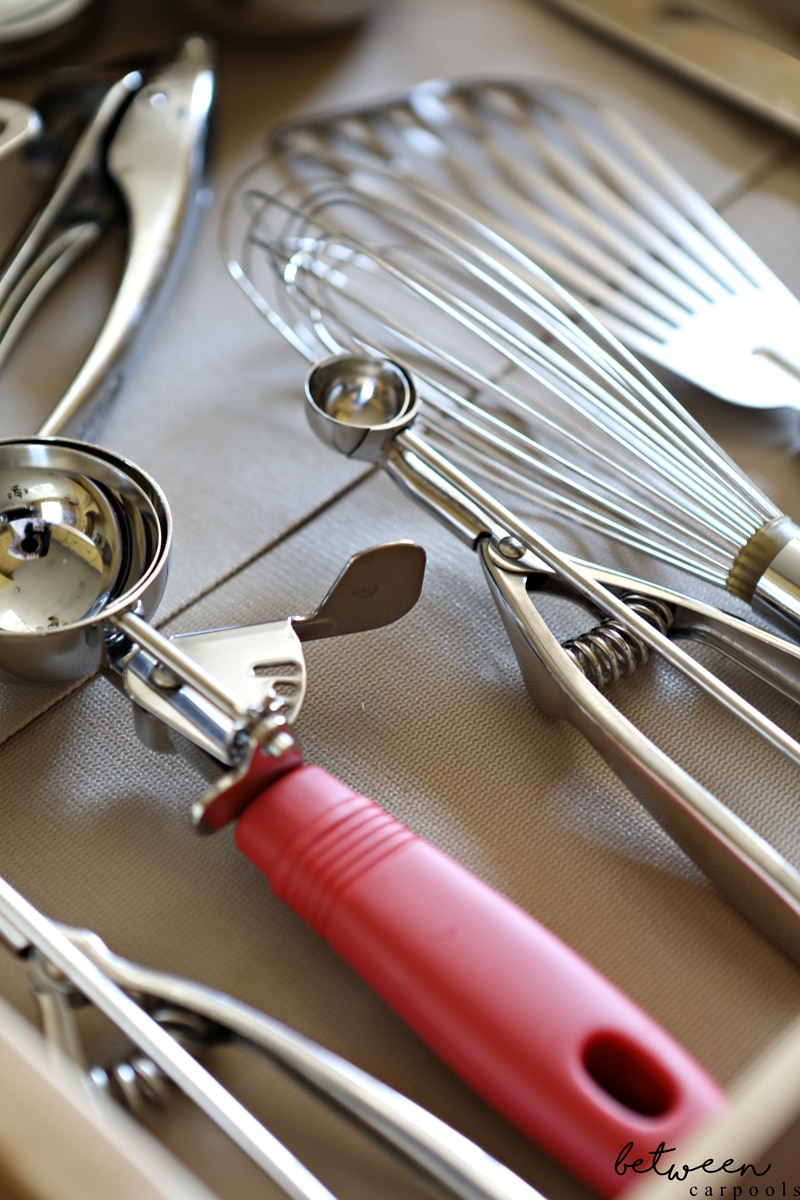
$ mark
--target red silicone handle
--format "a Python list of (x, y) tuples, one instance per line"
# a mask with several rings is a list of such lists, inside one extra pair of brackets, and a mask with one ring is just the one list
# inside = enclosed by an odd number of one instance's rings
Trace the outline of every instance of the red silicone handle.
[(640, 1156), (648, 1164), (661, 1142), (676, 1155), (663, 1154), (661, 1169), (677, 1158), (691, 1130), (726, 1108), (723, 1093), (687, 1052), (619, 990), (537, 921), (374, 805), (319, 768), (306, 765), (284, 775), (247, 808), (237, 823), (236, 844), (265, 875), (277, 896), (329, 942), (444, 1061), (501, 1113), (599, 1194), (611, 1197), (637, 1176), (624, 1168)]

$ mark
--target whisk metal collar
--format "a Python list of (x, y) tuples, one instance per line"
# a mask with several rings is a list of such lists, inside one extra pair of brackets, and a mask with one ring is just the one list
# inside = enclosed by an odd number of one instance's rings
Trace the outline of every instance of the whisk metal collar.
[(777, 615), (782, 622), (797, 627), (800, 623), (800, 529), (786, 519), (788, 537), (761, 576), (754, 590), (753, 599), (754, 608), (765, 610), (769, 615)]

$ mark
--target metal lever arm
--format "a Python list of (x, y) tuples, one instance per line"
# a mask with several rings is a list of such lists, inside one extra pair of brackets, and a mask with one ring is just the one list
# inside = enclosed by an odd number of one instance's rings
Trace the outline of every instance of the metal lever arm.
[(533, 604), (524, 575), (500, 567), (488, 544), (479, 547), (484, 571), (513, 646), (531, 697), (544, 712), (571, 720), (669, 834), (685, 850), (730, 902), (793, 960), (800, 963), (800, 876), (771, 846), (663, 752), (616, 709), (569, 658)]
[[(616, 592), (603, 585), (612, 575), (561, 552), (488, 494), (408, 427), (389, 439), (383, 431), (375, 440), (378, 450), (373, 450), (363, 438), (365, 452), (356, 456), (369, 459), (377, 456), (389, 474), (407, 491), (474, 548), (500, 547), (510, 542), (545, 564), (547, 569), (559, 575), (571, 593), (616, 619), (627, 629), (789, 759), (800, 767), (800, 744), (715, 675), (624, 604)], [(729, 639), (728, 653), (753, 669), (757, 633), (753, 634), (748, 645), (743, 635), (738, 640), (737, 655), (733, 654), (733, 638)], [(776, 666), (762, 676), (774, 683)], [(511, 573), (501, 570), (495, 582), (499, 583)], [(694, 603), (683, 598), (687, 613)], [(489, 561), (483, 552), (484, 565), (489, 570)], [(529, 600), (519, 611), (533, 607)], [(712, 627), (707, 622), (707, 632), (710, 637)], [(626, 578), (616, 574), (615, 581)], [(509, 564), (513, 571), (515, 559)]]
[(630, 1141), (644, 1153), (654, 1142), (677, 1147), (695, 1125), (721, 1112), (726, 1103), (718, 1087), (689, 1055), (620, 991), (538, 922), (434, 847), (422, 841), (384, 811), (319, 768), (306, 766), (288, 771), (247, 808), (237, 822), (236, 844), (267, 878), (276, 894), (316, 930), (444, 1061), (493, 1106), (600, 1195), (615, 1195), (623, 1183), (613, 1168), (620, 1148)]

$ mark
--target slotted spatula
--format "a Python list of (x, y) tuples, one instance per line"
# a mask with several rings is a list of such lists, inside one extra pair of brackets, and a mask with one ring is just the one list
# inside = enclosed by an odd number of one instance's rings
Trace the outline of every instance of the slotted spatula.
[(759, 408), (800, 407), (800, 352), (797, 348), (800, 302), (712, 207), (619, 116), (561, 88), (489, 80), (459, 83), (429, 81), (376, 105), (294, 122), (278, 129), (271, 144), (288, 176), (345, 178), (350, 185), (456, 222), (466, 235), (508, 257), (518, 274), (526, 262), (536, 262), (583, 303), (631, 350), (732, 403)]

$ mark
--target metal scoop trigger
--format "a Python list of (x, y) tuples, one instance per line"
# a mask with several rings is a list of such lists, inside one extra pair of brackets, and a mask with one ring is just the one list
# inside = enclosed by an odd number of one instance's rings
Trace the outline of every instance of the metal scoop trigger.
[(390, 624), (406, 614), (418, 600), (422, 586), (426, 557), (423, 548), (410, 541), (397, 541), (368, 548), (352, 556), (316, 610), (307, 617), (291, 617), (291, 624), (302, 642), (328, 637), (366, 631)]
[(295, 746), (288, 726), (296, 720), (305, 697), (307, 674), (302, 642), (370, 630), (395, 622), (411, 609), (420, 595), (425, 567), (425, 551), (414, 543), (401, 541), (364, 549), (349, 560), (318, 607), (309, 616), (295, 616), (263, 623), (173, 635), (169, 641), (218, 685), (228, 702), (223, 709), (155, 660), (153, 653), (139, 647), (124, 663), (123, 688), (135, 703), (137, 734), (152, 750), (175, 750), (170, 731), (181, 735), (180, 749), (187, 741), (229, 768), (194, 806), (195, 822), (218, 827), (207, 811), (212, 804), (222, 824), (245, 806), (275, 768), (274, 759)]
[[(483, 570), (516, 656), (528, 692), (538, 707), (549, 715), (569, 720), (584, 736), (643, 805), (735, 907), (794, 962), (798, 962), (797, 928), (800, 917), (800, 873), (732, 810), (670, 758), (612, 704), (556, 637), (535, 605), (529, 579), (517, 569), (507, 570), (485, 541), (478, 546)], [(679, 632), (703, 629), (722, 651), (762, 678), (770, 682), (782, 660), (780, 639), (761, 640), (744, 630), (740, 639), (737, 619), (682, 598), (676, 593), (646, 585), (652, 599), (659, 595), (674, 602)], [(721, 686), (715, 698), (735, 712)], [(613, 582), (614, 573), (597, 571), (598, 581)], [(546, 573), (533, 569), (546, 583)], [(662, 640), (665, 634), (652, 628)]]

